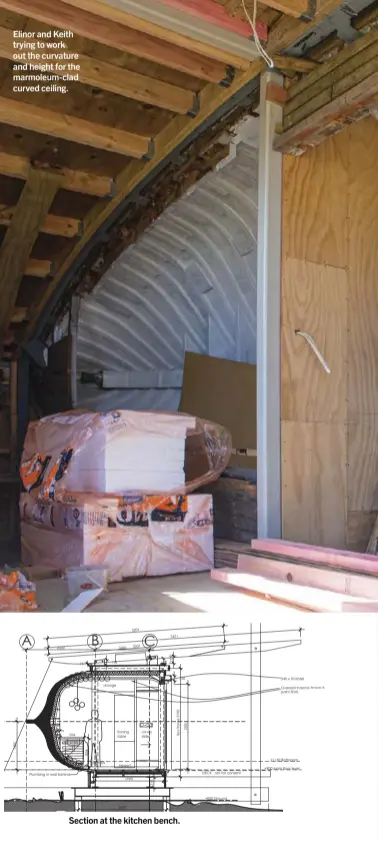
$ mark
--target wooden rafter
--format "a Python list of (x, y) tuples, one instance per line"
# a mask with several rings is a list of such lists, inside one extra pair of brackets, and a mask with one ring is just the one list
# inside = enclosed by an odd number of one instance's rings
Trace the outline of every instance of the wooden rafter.
[(336, 89), (336, 95), (351, 87), (358, 71), (365, 76), (376, 69), (370, 65), (365, 67), (371, 60), (375, 60), (378, 68), (378, 28), (356, 41), (344, 47), (332, 60), (321, 65), (303, 79), (291, 86), (287, 93), (287, 101), (284, 111), (284, 129), (289, 127), (307, 115), (306, 108), (309, 114), (314, 109), (312, 103), (315, 97), (322, 95), (324, 100), (321, 104), (324, 104), (332, 98), (332, 87), (342, 84)]
[[(242, 69), (247, 69), (249, 63), (247, 58), (243, 58), (231, 51), (227, 51), (221, 48), (183, 34), (175, 29), (170, 29), (150, 21), (146, 17), (128, 13), (120, 3), (118, 7), (99, 0), (62, 0), (66, 4), (80, 9), (86, 13), (91, 13), (106, 20), (110, 20), (133, 31), (135, 37), (139, 34), (157, 39), (169, 45), (167, 49), (176, 48), (182, 48), (202, 56)], [(302, 3), (307, 0), (293, 0), (293, 2)]]
[(282, 129), (275, 141), (275, 148), (294, 154), (298, 154), (319, 143), (327, 136), (342, 129), (344, 125), (366, 116), (371, 108), (376, 107), (378, 100), (378, 27), (354, 42), (347, 45), (330, 61), (321, 65), (303, 79), (291, 86), (286, 93), (287, 97), (283, 107), (283, 122)]
[(21, 101), (0, 96), (0, 121), (15, 126), (97, 148), (112, 151), (129, 157), (142, 158), (149, 158), (153, 153), (153, 145), (151, 140), (147, 137), (74, 117), (70, 115), (58, 113), (39, 106), (31, 105)]
[(285, 50), (313, 29), (318, 23), (340, 7), (340, 0), (318, 0), (315, 17), (313, 21), (306, 21), (299, 19), (294, 20), (287, 16), (282, 16), (269, 33), (267, 46), (268, 52), (279, 53)]
[[(40, 231), (47, 234), (68, 238), (72, 238), (81, 236), (83, 229), (82, 222), (78, 219), (62, 217), (51, 214), (48, 214), (42, 223)], [(9, 228), (16, 208), (0, 204), (0, 226)]]
[(277, 136), (274, 145), (276, 149), (289, 154), (297, 155), (305, 153), (310, 148), (318, 145), (331, 135), (337, 133), (352, 123), (368, 116), (372, 109), (378, 109), (378, 71), (359, 82), (345, 93), (341, 94), (317, 109), (291, 128), (282, 134)]
[(116, 179), (117, 189), (117, 196), (102, 207), (98, 206), (88, 213), (84, 221), (84, 234), (80, 241), (61, 265), (50, 285), (50, 289), (46, 291), (39, 301), (31, 310), (26, 338), (32, 335), (35, 326), (40, 314), (47, 303), (51, 293), (57, 286), (74, 260), (79, 256), (81, 250), (91, 239), (97, 230), (116, 209), (120, 203), (154, 168), (207, 119), (236, 93), (246, 86), (259, 75), (264, 65), (263, 60), (257, 60), (251, 64), (248, 71), (237, 73), (229, 88), (224, 88), (214, 85), (208, 85), (201, 92), (199, 111), (194, 118), (176, 116), (155, 138), (155, 156), (153, 161), (146, 162), (136, 161), (132, 162), (125, 167)]
[(0, 299), (1, 303), (0, 318), (0, 348), (2, 347), (5, 334), (12, 316), (16, 301), (18, 290), (32, 250), (42, 224), (49, 210), (60, 184), (60, 176), (53, 174), (31, 169), (30, 173), (16, 208), (10, 225), (0, 248)]
[[(138, 101), (149, 104), (181, 114), (186, 114), (195, 110), (196, 102), (196, 97), (193, 92), (153, 78), (121, 68), (106, 62), (97, 60), (89, 56), (80, 54), (80, 82)], [(0, 26), (0, 57), (13, 61), (14, 53), (14, 38), (12, 30)], [(59, 64), (55, 61), (54, 74), (63, 76), (67, 69), (59, 70)], [(33, 67), (39, 67), (38, 62), (33, 61)]]
[[(264, 6), (282, 13), (292, 18), (298, 18), (302, 15), (308, 13), (308, 6), (309, 8), (308, 0), (264, 0)], [(252, 0), (246, 0), (246, 7), (252, 14), (253, 4)], [(168, 2), (175, 2), (175, 0), (165, 0)]]
[(284, 71), (293, 71), (296, 73), (308, 73), (318, 67), (318, 62), (304, 58), (300, 58), (289, 56), (282, 56), (278, 55), (273, 57), (275, 68)]
[(190, 51), (140, 33), (107, 19), (85, 12), (72, 6), (67, 5), (60, 0), (24, 0), (0, 0), (0, 7), (17, 13), (27, 18), (31, 18), (64, 30), (69, 30), (80, 36), (111, 47), (174, 69), (195, 77), (220, 83), (228, 78), (227, 64), (204, 56), (199, 60), (198, 55)]
[[(250, 33), (250, 27), (247, 21), (233, 16), (227, 12), (226, 8), (215, 0), (164, 0), (165, 5), (194, 15), (198, 18), (219, 26), (225, 29), (245, 37), (249, 37)], [(258, 31), (260, 38), (262, 33)]]
[[(114, 181), (110, 178), (86, 172), (77, 171), (64, 167), (51, 167), (52, 171), (56, 172), (62, 176), (62, 188), (72, 191), (103, 198), (113, 197), (116, 192), (116, 186)], [(24, 180), (28, 179), (31, 167), (31, 163), (28, 158), (21, 156), (0, 152), (0, 173), (16, 179)], [(44, 164), (40, 164), (39, 169), (51, 169)], [(39, 163), (35, 161), (36, 167)]]
[(40, 259), (34, 258), (29, 258), (26, 265), (24, 274), (30, 277), (43, 278), (51, 278), (54, 273), (54, 267), (53, 263), (49, 260)]
[(12, 325), (13, 324), (19, 324), (27, 320), (28, 308), (19, 306), (13, 309), (10, 321)]

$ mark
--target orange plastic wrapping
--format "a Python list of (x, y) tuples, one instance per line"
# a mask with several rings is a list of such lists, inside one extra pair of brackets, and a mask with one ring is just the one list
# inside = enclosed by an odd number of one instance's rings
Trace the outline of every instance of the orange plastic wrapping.
[(37, 609), (35, 589), (33, 585), (27, 581), (23, 575), (18, 571), (12, 571), (8, 573), (6, 572), (0, 572), (0, 611), (19, 612), (23, 612)]

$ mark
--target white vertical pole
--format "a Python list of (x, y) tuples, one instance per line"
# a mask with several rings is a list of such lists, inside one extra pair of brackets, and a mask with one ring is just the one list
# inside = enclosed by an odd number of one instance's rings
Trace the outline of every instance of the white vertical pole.
[(273, 150), (274, 128), (282, 119), (282, 104), (277, 101), (281, 98), (274, 95), (274, 88), (282, 88), (283, 80), (280, 74), (268, 71), (261, 75), (258, 201), (258, 259), (257, 282), (257, 477), (258, 499), (258, 537), (281, 538), (281, 478), (280, 361), (281, 269), (281, 209), (282, 187), (282, 154)]

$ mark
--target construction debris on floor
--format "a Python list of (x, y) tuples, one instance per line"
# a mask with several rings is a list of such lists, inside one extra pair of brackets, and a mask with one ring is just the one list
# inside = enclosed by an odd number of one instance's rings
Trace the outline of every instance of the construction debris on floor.
[(19, 571), (0, 572), (0, 611), (21, 612), (33, 610), (37, 609), (36, 594), (36, 586), (27, 580), (27, 578)]
[[(24, 489), (20, 501), (22, 562), (26, 567), (43, 566), (63, 570), (67, 568), (104, 568), (109, 582), (119, 582), (126, 578), (210, 570), (214, 562), (213, 511), (211, 494), (191, 493), (206, 482), (216, 480), (228, 462), (231, 446), (229, 434), (221, 427), (183, 414), (151, 413), (121, 411), (106, 413), (65, 413), (44, 418), (29, 425), (22, 458), (21, 473)], [(204, 473), (195, 475), (194, 467), (200, 464)]]

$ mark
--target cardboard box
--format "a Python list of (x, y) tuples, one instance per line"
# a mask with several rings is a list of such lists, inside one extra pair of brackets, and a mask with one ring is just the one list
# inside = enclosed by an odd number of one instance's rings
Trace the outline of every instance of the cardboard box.
[(185, 356), (183, 382), (180, 406), (180, 411), (220, 424), (231, 432), (233, 453), (229, 464), (240, 467), (256, 468), (257, 461), (257, 367), (253, 365), (187, 352)]

